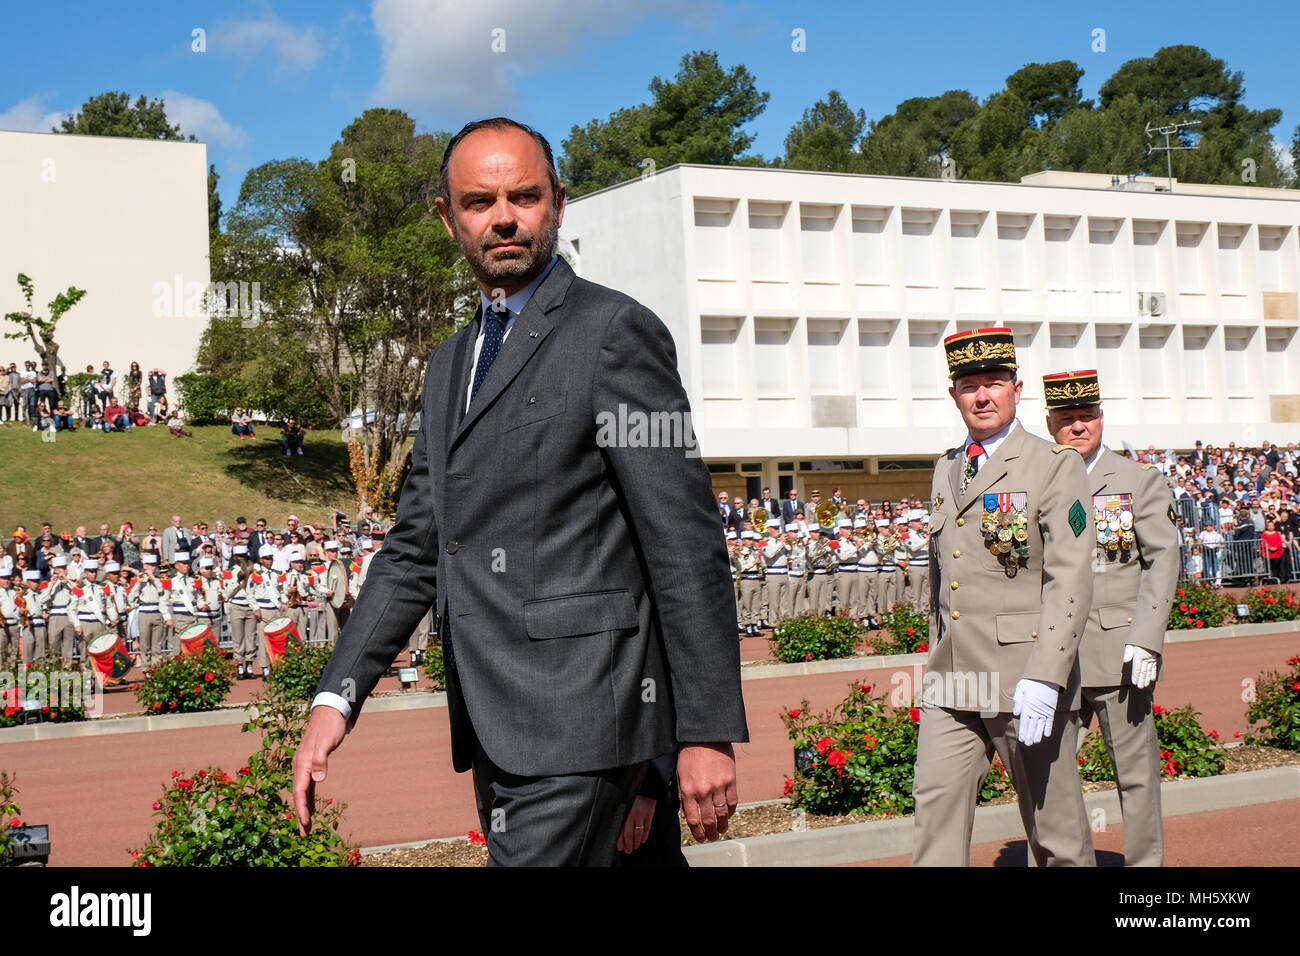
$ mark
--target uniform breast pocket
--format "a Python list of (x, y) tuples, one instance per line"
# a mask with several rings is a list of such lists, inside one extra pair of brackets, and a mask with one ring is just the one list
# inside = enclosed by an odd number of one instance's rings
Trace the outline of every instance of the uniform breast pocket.
[(512, 414), (512, 421), (505, 430), (511, 431), (551, 419), (563, 413), (567, 405), (567, 392), (531, 392), (521, 393), (522, 397), (517, 400), (518, 404)]

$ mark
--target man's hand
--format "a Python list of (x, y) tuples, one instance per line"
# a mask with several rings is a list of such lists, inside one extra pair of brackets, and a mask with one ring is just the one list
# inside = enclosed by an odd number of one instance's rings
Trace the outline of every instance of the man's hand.
[(1132, 685), (1139, 689), (1143, 689), (1151, 685), (1155, 680), (1159, 663), (1159, 656), (1137, 645), (1126, 644), (1123, 657), (1123, 662), (1132, 662), (1130, 673)]
[(631, 853), (642, 845), (648, 837), (656, 806), (656, 799), (644, 796), (637, 796), (629, 813), (619, 837), (617, 847), (620, 852)]
[(315, 784), (325, 780), (326, 776), (328, 755), (336, 749), (344, 738), (346, 731), (346, 721), (340, 711), (329, 705), (319, 705), (314, 708), (300, 744), (293, 759), (294, 781), (294, 800), (300, 835), (306, 836), (310, 828), (315, 796), (314, 792)]
[(1013, 700), (1013, 715), (1019, 718), (1018, 736), (1021, 743), (1026, 746), (1032, 746), (1051, 734), (1056, 706), (1059, 699), (1060, 689), (1054, 684), (1034, 679), (1022, 678), (1015, 688)]
[(694, 838), (699, 842), (714, 842), (726, 831), (730, 817), (734, 815), (738, 804), (735, 776), (734, 751), (730, 743), (684, 745), (680, 749), (677, 766), (679, 796), (683, 815)]

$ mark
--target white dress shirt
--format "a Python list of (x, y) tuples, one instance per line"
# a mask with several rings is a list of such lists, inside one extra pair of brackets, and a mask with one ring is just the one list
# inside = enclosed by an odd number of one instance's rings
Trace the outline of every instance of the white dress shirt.
[[(994, 435), (977, 443), (984, 449), (984, 453), (977, 458), (977, 470), (982, 469), (989, 459), (995, 454), (998, 448), (1018, 422), (1018, 417)], [(974, 439), (968, 434), (963, 444), (963, 459), (965, 454), (964, 450)]]
[[(501, 305), (508, 311), (502, 342), (508, 337), (518, 316), (538, 287), (558, 261), (556, 254), (542, 273), (527, 286), (501, 301)], [(466, 408), (468, 408), (473, 390), (473, 385), (479, 357), (485, 339), (486, 321), (480, 321), (480, 329), (474, 344), (472, 360), (466, 396)], [(484, 315), (493, 308), (493, 303), (480, 289), (481, 306)]]

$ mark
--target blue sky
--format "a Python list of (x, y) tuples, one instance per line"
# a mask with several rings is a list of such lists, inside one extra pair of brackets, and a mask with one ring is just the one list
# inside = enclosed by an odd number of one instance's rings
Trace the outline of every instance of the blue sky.
[[(571, 127), (648, 99), (651, 76), (672, 77), (684, 52), (715, 49), (725, 67), (743, 62), (772, 98), (752, 128), (755, 150), (766, 156), (782, 153), (784, 137), (805, 108), (834, 88), (870, 117), (884, 116), (902, 99), (962, 87), (982, 98), (1002, 87), (1006, 75), (1028, 62), (1073, 59), (1086, 70), (1081, 84), (1089, 97), (1122, 62), (1179, 42), (1200, 45), (1245, 75), (1248, 106), (1285, 111), (1273, 134), (1288, 146), (1300, 116), (1294, 45), (1300, 33), (1300, 6), (1293, 3), (1222, 4), (1193, 1), (1163, 4), (925, 3), (835, 2), (806, 6), (756, 0), (661, 0), (655, 3), (613, 3), (596, 0), (375, 0), (367, 2), (240, 0), (228, 3), (46, 2), (8, 5), (0, 48), (0, 128), (44, 131), (91, 96), (111, 89), (166, 98), (170, 118), (207, 143), (228, 208), (246, 171), (264, 162), (294, 156), (320, 160), (346, 124), (372, 105), (403, 108), (422, 130), (456, 129), (467, 120), (504, 112), (540, 128), (558, 152)], [(806, 52), (792, 51), (793, 30), (805, 30)], [(192, 51), (194, 29), (205, 30), (205, 53)], [(504, 30), (504, 52), (492, 52), (493, 30)], [(1105, 30), (1105, 52), (1092, 51), (1096, 28)]]

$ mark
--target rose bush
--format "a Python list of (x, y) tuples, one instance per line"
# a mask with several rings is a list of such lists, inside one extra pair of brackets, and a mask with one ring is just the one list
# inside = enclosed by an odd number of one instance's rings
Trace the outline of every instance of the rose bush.
[(1254, 687), (1254, 698), (1246, 712), (1246, 718), (1251, 726), (1246, 738), (1247, 744), (1259, 744), (1294, 751), (1300, 750), (1300, 654), (1287, 659), (1286, 664), (1291, 670), (1282, 672), (1272, 671), (1257, 678)]
[(149, 676), (135, 687), (135, 695), (149, 715), (206, 711), (214, 709), (224, 701), (235, 680), (236, 668), (234, 661), (216, 648), (208, 644), (200, 654), (182, 654), (156, 664)]
[[(1157, 704), (1152, 707), (1160, 755), (1162, 778), (1201, 777), (1217, 775), (1223, 772), (1226, 754), (1218, 744), (1219, 736), (1217, 730), (1204, 731), (1199, 722), (1200, 714), (1189, 704), (1172, 712)], [(1114, 769), (1100, 732), (1094, 731), (1087, 735), (1078, 755), (1080, 779), (1092, 781), (1115, 780)]]
[(841, 658), (851, 656), (859, 643), (864, 639), (866, 630), (845, 615), (827, 618), (805, 615), (778, 621), (775, 626), (781, 631), (773, 648), (773, 655), (778, 661), (795, 662)]

